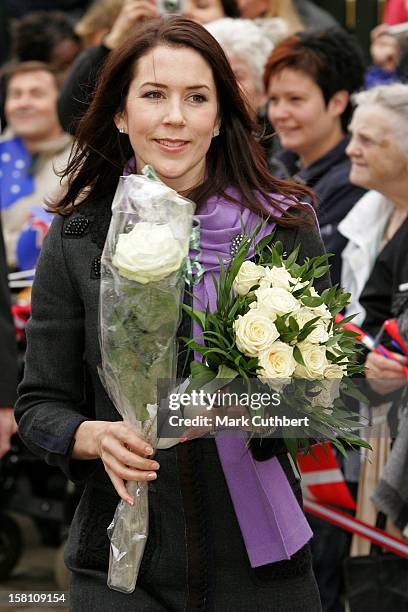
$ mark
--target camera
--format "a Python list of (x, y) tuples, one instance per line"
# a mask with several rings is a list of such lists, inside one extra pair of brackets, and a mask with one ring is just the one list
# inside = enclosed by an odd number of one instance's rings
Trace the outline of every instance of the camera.
[(159, 13), (163, 15), (184, 14), (186, 6), (186, 0), (157, 0), (157, 8)]

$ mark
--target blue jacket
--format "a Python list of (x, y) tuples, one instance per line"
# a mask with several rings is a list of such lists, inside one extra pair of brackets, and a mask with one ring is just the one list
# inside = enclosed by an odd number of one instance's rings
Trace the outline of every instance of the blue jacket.
[(300, 168), (297, 154), (284, 149), (278, 152), (271, 161), (272, 173), (279, 178), (292, 178), (297, 182), (314, 189), (317, 199), (317, 215), (320, 226), (322, 238), (327, 252), (334, 253), (334, 257), (330, 258), (332, 283), (339, 283), (341, 271), (341, 253), (346, 245), (347, 241), (337, 230), (338, 225), (356, 203), (364, 194), (366, 190), (350, 183), (349, 176), (351, 163), (345, 152), (350, 137), (346, 135), (341, 142), (325, 155), (306, 168)]

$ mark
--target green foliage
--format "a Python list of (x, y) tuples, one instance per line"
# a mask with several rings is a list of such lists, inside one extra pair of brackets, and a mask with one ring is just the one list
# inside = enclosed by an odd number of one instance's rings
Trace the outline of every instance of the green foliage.
[[(193, 363), (191, 370), (192, 379), (191, 388), (216, 388), (218, 378), (228, 379), (238, 377), (247, 381), (258, 376), (258, 359), (245, 356), (238, 349), (235, 342), (234, 323), (238, 316), (246, 314), (251, 303), (256, 299), (252, 293), (241, 297), (233, 292), (234, 281), (262, 227), (260, 224), (251, 234), (244, 237), (236, 253), (227, 268), (221, 259), (219, 281), (213, 276), (217, 299), (215, 312), (205, 311), (199, 312), (185, 305), (185, 311), (201, 326), (202, 334), (199, 339), (184, 339), (187, 345), (202, 356), (203, 364)], [(306, 259), (303, 263), (299, 263), (299, 245), (289, 256), (285, 253), (281, 242), (275, 242), (273, 232), (255, 244), (253, 261), (258, 265), (284, 267), (297, 281), (291, 292), (304, 306), (313, 309), (326, 308), (332, 318), (328, 330), (334, 334), (327, 343), (327, 357), (331, 363), (342, 365), (348, 376), (361, 373), (362, 369), (356, 359), (360, 350), (356, 342), (356, 335), (334, 322), (335, 315), (344, 309), (351, 296), (336, 285), (325, 290), (318, 297), (312, 290), (315, 280), (326, 274), (330, 266), (326, 263), (332, 255), (328, 254)], [(334, 400), (332, 413), (316, 403), (311, 404), (310, 381), (295, 379), (282, 390), (283, 404), (295, 409), (297, 417), (309, 416), (309, 426), (301, 438), (286, 437), (285, 442), (294, 459), (299, 448), (311, 452), (310, 440), (322, 439), (331, 441), (343, 454), (347, 448), (369, 447), (367, 443), (359, 438), (355, 432), (359, 425), (354, 415), (345, 409), (343, 399)], [(274, 322), (282, 341), (294, 347), (294, 358), (300, 365), (305, 366), (301, 352), (296, 344), (305, 340), (318, 324), (322, 314), (318, 310), (315, 316), (300, 328), (296, 319), (289, 315), (278, 316)], [(361, 399), (361, 394), (348, 378), (343, 378), (344, 394)]]

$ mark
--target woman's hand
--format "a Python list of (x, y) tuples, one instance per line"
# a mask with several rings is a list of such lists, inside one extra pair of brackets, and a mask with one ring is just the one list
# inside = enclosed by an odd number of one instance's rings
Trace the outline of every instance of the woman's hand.
[(117, 47), (130, 36), (132, 29), (139, 23), (145, 20), (157, 18), (160, 16), (157, 10), (156, 0), (125, 0), (122, 9), (109, 32), (104, 39), (104, 45), (112, 50)]
[(160, 467), (158, 462), (147, 458), (154, 453), (152, 448), (141, 435), (140, 431), (133, 425), (127, 422), (84, 421), (78, 428), (75, 434), (75, 442), (72, 455), (73, 459), (91, 459), (100, 458), (110, 479), (118, 494), (123, 500), (132, 505), (134, 501), (127, 491), (125, 485), (125, 481), (148, 481), (156, 479), (157, 475), (156, 471)]
[(370, 352), (365, 363), (365, 374), (370, 383), (371, 388), (377, 393), (381, 395), (385, 395), (394, 391), (404, 386), (407, 382), (407, 378), (404, 372), (403, 366), (408, 364), (408, 358), (393, 352), (397, 361), (392, 360), (374, 352)]

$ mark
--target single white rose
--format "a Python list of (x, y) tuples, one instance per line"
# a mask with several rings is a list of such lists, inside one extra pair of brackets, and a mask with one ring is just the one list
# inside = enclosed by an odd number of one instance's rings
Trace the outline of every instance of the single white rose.
[(234, 290), (238, 295), (243, 296), (247, 295), (252, 287), (258, 284), (259, 280), (263, 277), (265, 270), (262, 266), (257, 266), (254, 262), (250, 261), (244, 261), (241, 266), (234, 280), (233, 287)]
[(233, 325), (236, 337), (236, 344), (239, 351), (248, 356), (253, 357), (258, 356), (260, 352), (265, 350), (280, 336), (273, 322), (267, 317), (263, 315), (256, 310), (250, 310), (243, 316), (238, 316)]
[(278, 316), (290, 313), (295, 313), (299, 311), (300, 307), (299, 301), (288, 291), (282, 288), (276, 287), (270, 288), (260, 288), (255, 291), (255, 295), (257, 299), (258, 304), (257, 308), (270, 316)]
[(265, 266), (265, 272), (260, 282), (260, 287), (270, 288), (271, 287), (277, 287), (285, 289), (289, 292), (296, 281), (290, 274), (284, 266), (278, 267), (274, 266), (271, 268)]
[(295, 370), (296, 362), (293, 356), (293, 347), (280, 341), (276, 341), (265, 351), (259, 355), (259, 366), (258, 375), (261, 379), (290, 378)]
[(186, 245), (182, 245), (174, 236), (169, 225), (160, 225), (148, 222), (140, 222), (128, 233), (119, 235), (112, 263), (118, 270), (119, 274), (127, 279), (136, 281), (143, 284), (153, 281), (159, 281), (168, 276), (180, 268), (184, 259), (187, 255)]
[(305, 366), (298, 364), (296, 366), (295, 377), (299, 378), (314, 379), (320, 379), (323, 377), (324, 371), (328, 364), (326, 353), (326, 347), (308, 342), (306, 338), (306, 341), (302, 342), (297, 345), (301, 353)]

